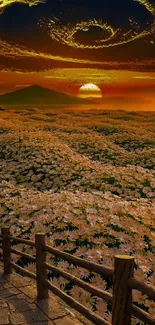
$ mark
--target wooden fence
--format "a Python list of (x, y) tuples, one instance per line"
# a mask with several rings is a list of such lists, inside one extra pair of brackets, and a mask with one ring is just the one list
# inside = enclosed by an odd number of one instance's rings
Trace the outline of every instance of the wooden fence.
[[(135, 317), (147, 324), (155, 325), (155, 318), (148, 313), (139, 308), (132, 303), (132, 290), (135, 289), (146, 295), (154, 301), (155, 301), (155, 291), (149, 286), (139, 281), (134, 278), (134, 259), (132, 256), (120, 255), (115, 256), (115, 264), (114, 269), (105, 267), (99, 264), (93, 263), (64, 252), (62, 252), (50, 246), (46, 245), (45, 240), (45, 234), (35, 234), (35, 242), (17, 237), (11, 236), (9, 228), (2, 228), (0, 237), (2, 245), (1, 246), (3, 253), (4, 275), (8, 275), (11, 274), (12, 268), (37, 281), (37, 289), (38, 299), (44, 299), (48, 298), (48, 290), (50, 290), (69, 305), (95, 324), (104, 325), (111, 325), (110, 323), (93, 312), (84, 306), (67, 294), (52, 284), (48, 279), (47, 274), (47, 270), (52, 271), (65, 278), (87, 291), (98, 297), (99, 297), (112, 304), (112, 325), (131, 325), (131, 316)], [(47, 263), (46, 258), (47, 253), (50, 253), (55, 256), (59, 257), (72, 264), (86, 269), (92, 272), (95, 272), (105, 277), (113, 279), (113, 295), (101, 289), (97, 288), (61, 269)], [(11, 253), (16, 254), (29, 260), (36, 263), (36, 274), (24, 269), (11, 261)], [(35, 248), (36, 250), (36, 255), (35, 257), (12, 248), (15, 243), (22, 243)]]

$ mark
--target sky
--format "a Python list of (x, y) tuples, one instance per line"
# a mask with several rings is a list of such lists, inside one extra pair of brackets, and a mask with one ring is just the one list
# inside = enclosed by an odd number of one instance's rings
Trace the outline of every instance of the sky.
[(0, 94), (34, 84), (38, 84), (50, 88), (73, 95), (78, 95), (80, 87), (87, 83), (94, 83), (101, 89), (104, 101), (117, 98), (119, 103), (121, 96), (123, 103), (132, 103), (133, 99), (138, 102), (152, 107), (155, 103), (155, 0), (0, 0)]

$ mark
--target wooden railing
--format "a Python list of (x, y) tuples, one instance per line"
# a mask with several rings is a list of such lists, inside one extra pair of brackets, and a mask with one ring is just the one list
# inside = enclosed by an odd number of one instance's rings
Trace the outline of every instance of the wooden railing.
[[(132, 290), (136, 289), (155, 301), (155, 291), (149, 286), (139, 281), (134, 278), (134, 259), (132, 256), (120, 255), (115, 256), (115, 262), (114, 269), (108, 268), (101, 265), (93, 263), (64, 252), (62, 252), (50, 246), (46, 245), (45, 240), (45, 234), (35, 234), (35, 242), (17, 237), (11, 236), (9, 228), (2, 228), (1, 235), (0, 234), (2, 245), (2, 259), (4, 266), (4, 275), (8, 275), (11, 274), (12, 268), (31, 278), (36, 280), (37, 284), (37, 291), (38, 299), (44, 299), (48, 298), (48, 289), (65, 301), (69, 305), (95, 324), (104, 325), (111, 325), (110, 323), (93, 312), (84, 306), (50, 282), (47, 276), (47, 270), (51, 271), (58, 274), (94, 295), (99, 297), (112, 304), (112, 325), (131, 325), (131, 316), (135, 317), (147, 324), (155, 325), (155, 318), (148, 313), (139, 308), (132, 303)], [(46, 257), (47, 253), (50, 253), (65, 260), (74, 265), (76, 265), (109, 278), (113, 279), (113, 295), (103, 290), (89, 284), (65, 271), (46, 262)], [(11, 253), (21, 256), (36, 263), (36, 274), (24, 269), (11, 261)], [(36, 248), (36, 255), (35, 257), (23, 252), (17, 250), (10, 247), (15, 243), (22, 243)]]

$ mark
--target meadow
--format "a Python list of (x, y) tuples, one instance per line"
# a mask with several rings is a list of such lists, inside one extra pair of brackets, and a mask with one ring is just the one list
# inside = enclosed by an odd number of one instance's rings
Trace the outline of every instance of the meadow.
[[(6, 108), (0, 111), (0, 226), (9, 226), (13, 235), (34, 240), (35, 232), (45, 232), (48, 237), (48, 243), (58, 249), (109, 267), (113, 267), (115, 254), (127, 254), (135, 257), (135, 278), (145, 282), (155, 289), (155, 112), (145, 112), (116, 110), (111, 111), (91, 109), (87, 111), (56, 108), (49, 109), (25, 107), (21, 110), (14, 108)], [(100, 299), (71, 284), (61, 277), (54, 275), (50, 280), (55, 284), (107, 320), (111, 319), (110, 305)], [(111, 284), (100, 276), (52, 257), (48, 259), (61, 268), (100, 288), (111, 291)], [(133, 298), (136, 305), (153, 314), (155, 310), (155, 303), (134, 289)], [(34, 264), (28, 264), (22, 259), (13, 254), (13, 260), (27, 269), (34, 271)], [(33, 249), (20, 244), (13, 246), (33, 254)], [(133, 324), (143, 324), (137, 320), (133, 319)]]

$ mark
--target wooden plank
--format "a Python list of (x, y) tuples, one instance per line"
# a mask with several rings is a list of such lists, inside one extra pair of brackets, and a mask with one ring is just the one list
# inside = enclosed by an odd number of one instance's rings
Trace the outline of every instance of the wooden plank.
[(45, 286), (45, 281), (47, 278), (47, 270), (44, 266), (44, 264), (46, 261), (46, 252), (42, 249), (44, 244), (45, 244), (45, 234), (36, 234), (35, 237), (36, 255), (36, 264), (37, 282), (37, 289), (38, 299), (44, 299), (48, 298), (48, 288), (49, 287)]
[(58, 296), (64, 301), (72, 308), (76, 309), (79, 312), (89, 320), (93, 322), (94, 325), (111, 325), (110, 323), (99, 316), (87, 308), (85, 307), (77, 301), (75, 300), (71, 297), (61, 290), (57, 288), (57, 287), (50, 283), (50, 281), (46, 280), (45, 283), (48, 288), (55, 294)]
[(133, 305), (132, 303), (132, 305), (129, 309), (129, 310), (132, 315), (146, 324), (153, 325), (155, 325), (155, 317), (150, 315), (150, 314), (144, 311), (138, 307)]
[(30, 246), (35, 247), (35, 242), (33, 242), (33, 241), (20, 238), (19, 237), (9, 236), (9, 239), (14, 241), (18, 243), (22, 243)]
[(32, 273), (33, 272), (28, 271), (16, 264), (12, 262), (10, 263), (13, 269), (14, 268), (16, 270), (21, 272), (25, 275), (31, 278), (36, 280), (37, 276), (36, 278), (36, 274)]
[(91, 272), (95, 272), (105, 276), (106, 277), (112, 277), (113, 275), (113, 270), (109, 268), (103, 267), (102, 265), (90, 262), (83, 259), (79, 258), (67, 253), (63, 252), (60, 251), (52, 247), (47, 245), (43, 245), (43, 249), (48, 252), (54, 255), (58, 256), (63, 259), (66, 260), (74, 265), (78, 265), (79, 266), (87, 269), (91, 271)]
[(155, 290), (148, 285), (139, 281), (136, 279), (132, 277), (132, 279), (131, 277), (128, 281), (128, 285), (130, 288), (138, 290), (144, 294), (145, 294), (149, 297), (154, 301), (155, 301)]
[(35, 257), (23, 252), (16, 250), (17, 249), (10, 248), (10, 251), (15, 254), (18, 255), (19, 255), (25, 258), (34, 262), (36, 261), (36, 258)]
[(97, 288), (89, 284), (74, 276), (58, 268), (47, 263), (44, 263), (44, 266), (48, 269), (55, 272), (60, 275), (76, 284), (80, 287), (93, 294), (94, 295), (99, 297), (107, 301), (112, 302), (112, 296), (111, 294), (107, 292)]
[(128, 279), (132, 277), (133, 276), (134, 268), (134, 257), (123, 255), (118, 255), (114, 257), (116, 258), (115, 259), (114, 279), (113, 292), (112, 315), (112, 325), (131, 325), (131, 315), (129, 311), (128, 312), (128, 307), (131, 306), (132, 302), (132, 289), (129, 288), (127, 284)]

